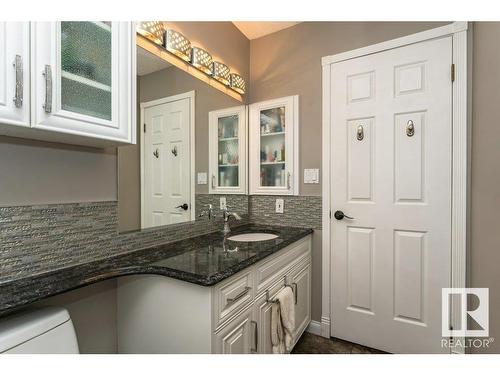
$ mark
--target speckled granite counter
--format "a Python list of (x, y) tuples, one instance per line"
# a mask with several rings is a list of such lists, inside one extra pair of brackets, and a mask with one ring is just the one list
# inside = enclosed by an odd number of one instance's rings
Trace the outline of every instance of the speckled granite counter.
[(233, 229), (231, 235), (250, 232), (267, 232), (277, 234), (279, 238), (257, 242), (235, 242), (224, 239), (222, 233), (217, 232), (188, 239), (126, 253), (109, 258), (73, 266), (54, 271), (0, 284), (0, 316), (12, 310), (47, 297), (65, 292), (103, 280), (125, 275), (138, 274), (153, 274), (171, 277), (203, 286), (212, 286), (266, 257), (312, 233), (313, 229), (288, 227), (259, 226), (250, 224)]

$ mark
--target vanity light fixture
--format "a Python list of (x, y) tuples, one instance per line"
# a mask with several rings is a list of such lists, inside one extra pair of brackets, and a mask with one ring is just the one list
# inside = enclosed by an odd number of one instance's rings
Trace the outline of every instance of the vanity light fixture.
[(136, 32), (157, 44), (163, 45), (163, 41), (164, 35), (165, 30), (163, 22), (159, 21), (144, 21), (142, 22), (138, 22), (136, 28)]
[(207, 51), (201, 48), (197, 47), (192, 47), (191, 52), (191, 65), (202, 71), (207, 74), (211, 75), (212, 61), (213, 63), (212, 57)]
[(234, 73), (230, 73), (230, 87), (234, 90), (241, 94), (245, 94), (246, 88), (246, 84), (244, 78), (238, 74)]
[(212, 77), (222, 83), (228, 86), (230, 85), (230, 70), (228, 66), (220, 62), (216, 61), (215, 60), (212, 64)]
[(172, 29), (168, 29), (165, 31), (164, 46), (169, 52), (174, 54), (184, 60), (190, 63), (191, 57), (191, 44), (189, 40), (180, 33)]

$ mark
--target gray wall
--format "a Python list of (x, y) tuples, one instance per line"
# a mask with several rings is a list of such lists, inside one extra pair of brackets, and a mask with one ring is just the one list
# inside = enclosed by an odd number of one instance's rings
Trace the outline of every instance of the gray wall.
[(321, 168), (321, 134), (322, 82), (321, 57), (326, 56), (414, 33), (442, 25), (444, 23), (420, 22), (304, 22), (279, 32), (251, 41), (250, 46), (250, 80), (249, 103), (290, 95), (299, 94), (300, 160), (300, 195), (321, 195), (321, 185), (303, 184), (303, 168)]
[[(473, 44), (472, 141), (471, 212), (470, 216), (471, 234), (469, 280), (472, 287), (489, 287), (490, 321), (490, 336), (496, 339), (493, 343), (489, 352), (494, 353), (500, 353), (500, 344), (497, 340), (500, 336), (500, 275), (499, 271), (500, 259), (500, 220), (498, 215), (500, 211), (500, 137), (499, 133), (500, 103), (499, 89), (500, 85), (500, 50), (497, 45), (500, 38), (500, 22), (478, 22), (474, 24)], [(476, 352), (485, 353), (484, 349)]]
[[(150, 101), (195, 90), (195, 172), (208, 172), (208, 113), (211, 111), (241, 105), (242, 103), (225, 94), (181, 70), (173, 66), (138, 78), (138, 93), (137, 97), (138, 103)], [(138, 119), (137, 144), (118, 148), (118, 182), (119, 190), (118, 194), (119, 208), (119, 227), (120, 231), (140, 229), (140, 135), (141, 125)], [(208, 194), (208, 185), (199, 185), (195, 184), (195, 194)]]

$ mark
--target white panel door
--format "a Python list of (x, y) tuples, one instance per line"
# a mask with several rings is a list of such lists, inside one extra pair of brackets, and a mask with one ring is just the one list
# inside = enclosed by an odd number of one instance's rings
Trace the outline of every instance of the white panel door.
[(30, 126), (30, 83), (29, 32), (29, 22), (0, 22), (0, 124), (4, 124), (28, 127)]
[(189, 221), (191, 216), (191, 208), (190, 145), (190, 98), (183, 99), (156, 105), (144, 109), (144, 118), (146, 129), (144, 140), (144, 200), (143, 227), (158, 226)]
[[(395, 353), (440, 353), (449, 351), (441, 347), (441, 288), (450, 286), (451, 244), (451, 202), (452, 86), (450, 71), (452, 60), (452, 37), (445, 37), (332, 64), (331, 68), (332, 190), (332, 336)], [(334, 219), (334, 212), (338, 210), (353, 218)]]

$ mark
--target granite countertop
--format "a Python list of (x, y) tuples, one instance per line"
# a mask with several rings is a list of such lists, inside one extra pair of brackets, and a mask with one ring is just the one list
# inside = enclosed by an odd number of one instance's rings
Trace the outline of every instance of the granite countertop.
[(313, 229), (289, 227), (263, 226), (249, 224), (234, 228), (230, 235), (252, 232), (265, 232), (277, 234), (279, 238), (257, 242), (236, 242), (225, 239), (220, 231), (148, 248), (141, 249), (104, 259), (77, 265), (0, 284), (0, 316), (14, 309), (45, 298), (107, 279), (125, 275), (140, 274), (152, 274), (170, 277), (204, 286), (212, 286), (291, 244), (312, 233)]

